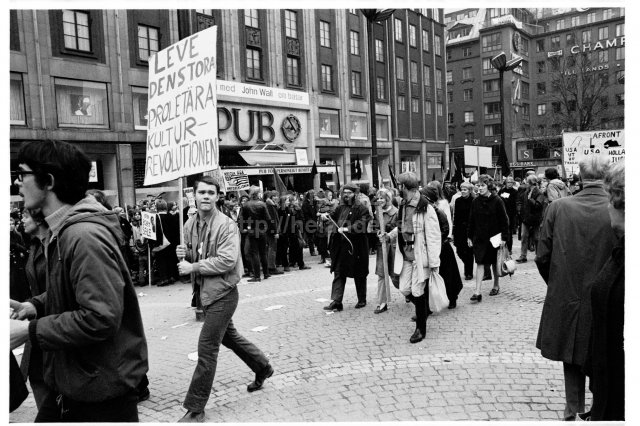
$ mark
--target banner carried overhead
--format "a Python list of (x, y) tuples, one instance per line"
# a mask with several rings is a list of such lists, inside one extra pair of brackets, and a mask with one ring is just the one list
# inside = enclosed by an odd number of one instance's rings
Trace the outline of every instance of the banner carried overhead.
[(616, 162), (625, 157), (625, 151), (624, 130), (596, 130), (598, 131), (576, 132), (567, 132), (563, 133), (563, 163), (566, 175), (573, 174), (579, 174), (579, 169), (578, 164), (583, 158), (594, 155), (608, 157), (612, 162)]
[(158, 52), (149, 58), (148, 120), (145, 177), (144, 185), (150, 185), (170, 181), (185, 176), (200, 173), (218, 168), (219, 156), (216, 87), (216, 39), (217, 27), (213, 26), (184, 39)]

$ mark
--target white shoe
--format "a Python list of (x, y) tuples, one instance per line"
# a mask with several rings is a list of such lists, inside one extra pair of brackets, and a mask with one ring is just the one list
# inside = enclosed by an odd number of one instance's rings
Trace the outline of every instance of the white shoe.
[(330, 260), (326, 260), (325, 265), (325, 267), (331, 267), (331, 262)]

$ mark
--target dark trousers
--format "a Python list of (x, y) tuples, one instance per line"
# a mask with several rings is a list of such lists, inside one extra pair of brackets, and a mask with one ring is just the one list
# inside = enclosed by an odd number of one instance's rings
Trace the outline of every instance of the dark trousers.
[(416, 328), (421, 331), (422, 335), (426, 335), (426, 326), (427, 318), (430, 313), (429, 306), (429, 290), (428, 292), (429, 280), (426, 281), (425, 291), (422, 296), (416, 297), (411, 294), (407, 296), (415, 306), (416, 318)]
[(248, 236), (249, 254), (251, 261), (252, 273), (255, 278), (260, 278), (260, 266), (262, 265), (263, 272), (265, 276), (269, 275), (268, 268), (267, 254), (266, 237), (265, 235), (250, 235)]
[(210, 305), (203, 307), (204, 315), (204, 321), (198, 341), (198, 361), (183, 406), (188, 410), (194, 412), (203, 412), (210, 395), (216, 370), (219, 350), (221, 344), (233, 351), (252, 371), (257, 373), (262, 370), (270, 363), (259, 348), (238, 333), (233, 324), (232, 317), (236, 309), (239, 297), (237, 287), (230, 292)]
[(304, 232), (304, 237), (310, 252), (311, 255), (315, 254), (315, 232), (311, 233)]
[(249, 259), (248, 258), (247, 254), (248, 250), (247, 239), (248, 238), (247, 234), (242, 233), (240, 234), (241, 250), (241, 255), (245, 272), (249, 271), (250, 267)]
[(566, 403), (564, 413), (564, 420), (574, 421), (578, 413), (583, 413), (585, 410), (585, 387), (586, 377), (582, 370), (582, 366), (565, 363), (563, 363), (565, 386), (565, 393)]
[(36, 423), (44, 422), (48, 423), (61, 422), (138, 422), (138, 412), (137, 408), (138, 398), (135, 389), (123, 396), (99, 402), (87, 402), (75, 401), (65, 397), (59, 396), (59, 394), (49, 389), (44, 399), (35, 419)]
[[(342, 303), (346, 282), (347, 277), (343, 275), (338, 271), (335, 271), (334, 275), (334, 279), (332, 283), (332, 287), (331, 298), (334, 302), (338, 303)], [(366, 302), (366, 276), (361, 277), (354, 277), (355, 284), (358, 302)]]
[(327, 242), (327, 236), (326, 232), (321, 231), (317, 231), (315, 235), (316, 237), (316, 245), (318, 249), (318, 252), (322, 259), (326, 259), (329, 258), (328, 246)]
[(289, 249), (289, 242), (290, 238), (289, 234), (281, 233), (277, 242), (276, 265), (285, 267), (289, 267), (288, 253)]
[(279, 240), (276, 240), (273, 234), (266, 234), (267, 254), (267, 258), (269, 271), (276, 270), (276, 264), (277, 242)]
[(464, 276), (472, 276), (473, 274), (474, 257), (473, 256), (473, 249), (467, 245), (462, 245), (461, 247), (456, 246), (456, 250), (458, 257), (462, 260), (464, 267)]

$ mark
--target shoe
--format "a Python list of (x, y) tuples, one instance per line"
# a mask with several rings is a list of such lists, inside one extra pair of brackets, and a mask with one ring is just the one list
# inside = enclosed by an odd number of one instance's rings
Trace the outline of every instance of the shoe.
[(338, 312), (343, 310), (343, 306), (342, 303), (331, 302), (329, 305), (324, 307), (323, 309), (329, 311), (338, 311)]
[(525, 263), (527, 262), (527, 258), (525, 257), (518, 257), (520, 258), (516, 259), (516, 263)]
[(484, 281), (489, 280), (493, 279), (492, 278), (492, 275), (491, 274), (487, 274), (485, 275), (484, 275), (482, 280)]
[(283, 270), (285, 272), (290, 272), (290, 268), (288, 267), (284, 267)]
[(366, 306), (366, 302), (359, 302), (355, 305), (355, 309), (359, 309), (364, 307)]
[(457, 303), (454, 299), (453, 301), (450, 301), (448, 308), (449, 309), (455, 309), (457, 307)]
[(205, 412), (203, 411), (198, 413), (189, 411), (187, 411), (187, 413), (177, 422), (205, 422)]
[(326, 260), (325, 258), (321, 258), (321, 261), (320, 259), (319, 264), (323, 264), (327, 261)]
[(310, 252), (310, 256), (316, 256), (316, 252), (314, 251), (312, 252)]
[(424, 335), (423, 334), (420, 330), (416, 329), (413, 334), (410, 338), (410, 343), (416, 343), (421, 341), (424, 339)]
[(414, 315), (411, 317), (411, 321), (415, 322), (417, 321), (417, 317), (418, 316)]
[(256, 277), (249, 279), (248, 282), (261, 282), (261, 279), (259, 278), (254, 278)]
[(473, 294), (470, 300), (473, 301), (481, 302), (482, 298), (482, 295), (480, 294)]
[(247, 390), (249, 392), (253, 392), (258, 390), (262, 388), (265, 380), (271, 377), (274, 373), (272, 366), (268, 364), (261, 372), (257, 373), (253, 383), (248, 385)]
[(492, 288), (489, 294), (489, 296), (494, 296), (499, 294), (499, 290), (500, 290), (499, 288), (495, 289), (497, 288)]
[(267, 274), (269, 275), (264, 275), (264, 278), (262, 279), (266, 279), (265, 280), (271, 277), (271, 275)]
[(280, 275), (284, 273), (284, 272), (281, 271), (276, 269), (272, 269), (274, 270), (269, 270), (269, 274), (272, 275)]
[(330, 269), (331, 265), (331, 261), (329, 260), (328, 259), (325, 263), (325, 267), (329, 267)]
[(465, 275), (465, 280), (471, 280), (473, 279), (473, 275)]
[(379, 304), (374, 311), (374, 314), (379, 314), (387, 311), (388, 309), (388, 305), (384, 304), (382, 308), (381, 308)]
[(411, 299), (409, 297), (405, 297), (405, 303), (411, 303)]
[(145, 389), (138, 393), (138, 403), (148, 400), (150, 397), (150, 392), (148, 388), (147, 386)]
[(304, 265), (304, 266), (299, 267), (299, 270), (305, 270), (312, 269), (308, 266)]

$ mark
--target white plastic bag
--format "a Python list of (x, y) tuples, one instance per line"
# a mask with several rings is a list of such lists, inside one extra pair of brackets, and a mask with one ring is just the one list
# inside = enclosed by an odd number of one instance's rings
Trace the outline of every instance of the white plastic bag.
[(449, 300), (447, 296), (444, 280), (437, 271), (437, 269), (432, 269), (430, 274), (428, 287), (429, 295), (429, 308), (432, 312), (436, 313), (441, 311), (449, 306)]

